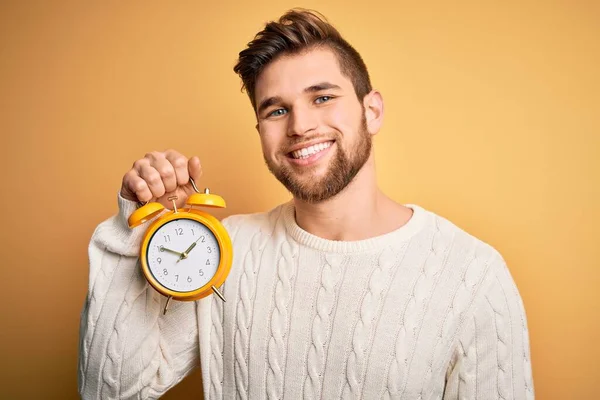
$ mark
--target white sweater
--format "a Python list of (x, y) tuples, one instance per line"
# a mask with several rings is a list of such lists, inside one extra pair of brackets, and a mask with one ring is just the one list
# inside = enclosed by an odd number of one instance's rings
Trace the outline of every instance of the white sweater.
[(138, 260), (141, 237), (148, 224), (131, 230), (125, 223), (136, 204), (118, 197), (119, 213), (98, 225), (89, 245), (89, 289), (81, 319), (79, 370), (79, 391), (83, 399), (157, 398), (197, 367), (201, 366), (205, 399), (356, 399), (530, 399), (534, 397), (526, 317), (520, 295), (500, 253), (438, 215), (412, 204), (414, 214), (408, 223), (395, 231), (375, 238), (352, 242), (328, 241), (307, 233), (295, 223), (293, 203), (285, 203), (265, 213), (231, 216), (222, 221), (233, 239), (234, 259), (231, 272), (222, 288), (228, 302), (224, 303), (212, 295), (196, 302), (172, 302), (166, 315), (161, 314), (166, 299), (151, 288), (142, 276)]

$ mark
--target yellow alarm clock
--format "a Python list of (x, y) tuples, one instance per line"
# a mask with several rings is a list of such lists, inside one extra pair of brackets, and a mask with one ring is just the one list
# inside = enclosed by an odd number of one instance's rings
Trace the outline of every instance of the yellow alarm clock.
[[(231, 240), (226, 230), (217, 218), (194, 207), (205, 207), (222, 208), (226, 207), (224, 199), (220, 196), (211, 194), (207, 187), (204, 193), (200, 192), (191, 178), (190, 179), (195, 192), (186, 199), (187, 208), (177, 209), (176, 196), (168, 197), (173, 203), (173, 209), (157, 217), (147, 229), (142, 239), (140, 257), (143, 274), (152, 287), (167, 298), (164, 310), (165, 314), (170, 300), (191, 301), (205, 297), (214, 292), (222, 301), (226, 300), (218, 288), (223, 284), (230, 270), (233, 258)], [(134, 228), (159, 215), (165, 208), (161, 203), (149, 202), (134, 211), (128, 219), (129, 228)]]

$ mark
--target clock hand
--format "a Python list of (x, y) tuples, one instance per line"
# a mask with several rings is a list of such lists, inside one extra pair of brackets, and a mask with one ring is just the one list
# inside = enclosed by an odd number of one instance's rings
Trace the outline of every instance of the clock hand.
[(160, 251), (166, 251), (176, 254), (180, 256), (182, 255), (182, 253), (165, 247), (163, 246), (161, 246)]
[(188, 257), (189, 252), (195, 247), (197, 243), (195, 241), (182, 253), (180, 257), (177, 261), (178, 262)]
[(196, 245), (197, 244), (196, 241), (192, 243), (184, 252), (184, 254), (188, 255), (189, 253)]

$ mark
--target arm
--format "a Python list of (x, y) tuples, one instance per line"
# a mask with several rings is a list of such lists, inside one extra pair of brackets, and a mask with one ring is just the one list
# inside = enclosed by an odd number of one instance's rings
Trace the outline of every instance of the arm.
[(461, 334), (458, 339), (447, 375), (447, 380), (444, 399), (486, 399), (490, 398), (511, 399), (534, 399), (529, 343), (529, 336), (524, 307), (517, 288), (503, 260), (499, 258), (496, 264), (492, 265), (475, 303), (474, 311), (466, 317)]
[(125, 199), (118, 195), (119, 213), (99, 224), (92, 236), (89, 246), (89, 287), (81, 315), (78, 369), (78, 390), (83, 399), (157, 398), (185, 377), (199, 362), (197, 314), (195, 302), (171, 302), (166, 316), (162, 312), (166, 299), (149, 286), (142, 274), (138, 260), (141, 239), (148, 223), (130, 230), (127, 224), (127, 217), (136, 209), (136, 203)]

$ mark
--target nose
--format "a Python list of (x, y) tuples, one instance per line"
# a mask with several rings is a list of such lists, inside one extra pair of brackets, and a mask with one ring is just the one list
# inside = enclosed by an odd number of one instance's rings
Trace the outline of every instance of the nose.
[(317, 129), (318, 123), (317, 117), (316, 113), (307, 108), (301, 107), (294, 107), (294, 109), (290, 111), (290, 115), (288, 118), (288, 136), (302, 136), (308, 133)]

